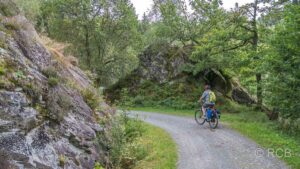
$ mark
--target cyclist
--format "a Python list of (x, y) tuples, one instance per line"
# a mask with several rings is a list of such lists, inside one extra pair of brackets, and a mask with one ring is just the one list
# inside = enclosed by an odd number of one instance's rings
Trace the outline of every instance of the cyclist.
[(205, 91), (203, 93), (199, 100), (200, 104), (201, 102), (203, 103), (202, 108), (203, 116), (205, 116), (201, 118), (206, 118), (206, 110), (207, 108), (215, 105), (216, 97), (214, 93), (214, 92), (211, 91), (211, 89), (210, 84), (209, 86), (208, 84), (204, 86)]

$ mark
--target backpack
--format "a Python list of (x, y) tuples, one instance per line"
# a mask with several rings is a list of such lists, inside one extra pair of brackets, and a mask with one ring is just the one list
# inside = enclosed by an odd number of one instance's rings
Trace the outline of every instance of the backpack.
[(210, 91), (209, 94), (209, 102), (211, 102), (215, 103), (216, 101), (216, 96), (214, 92), (212, 91)]

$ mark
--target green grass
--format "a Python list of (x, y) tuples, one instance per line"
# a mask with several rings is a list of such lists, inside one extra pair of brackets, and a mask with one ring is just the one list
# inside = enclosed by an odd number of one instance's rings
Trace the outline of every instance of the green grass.
[(188, 116), (193, 117), (194, 115), (194, 110), (180, 110), (172, 108), (164, 107), (154, 107), (156, 108), (152, 107), (134, 107), (130, 108), (130, 110), (141, 111), (150, 112), (154, 112), (166, 114), (182, 116)]
[(164, 131), (164, 130), (154, 126), (145, 123), (144, 127), (145, 125), (146, 130), (142, 137), (141, 137), (139, 141), (145, 146), (148, 151), (148, 154), (146, 158), (141, 161), (140, 160), (134, 168), (135, 169), (174, 169), (176, 168), (177, 156), (177, 150), (175, 142), (172, 139), (169, 134)]
[[(241, 113), (230, 114), (228, 113), (222, 113), (221, 118), (221, 123), (224, 122), (231, 128), (236, 130), (245, 136), (253, 140), (260, 145), (268, 150), (272, 151), (273, 150), (278, 152), (277, 157), (285, 161), (287, 165), (294, 169), (300, 169), (300, 133), (296, 135), (289, 135), (284, 131), (279, 129), (276, 123), (268, 120), (268, 119), (264, 113), (255, 111), (249, 108), (244, 108), (240, 110)], [(193, 117), (194, 113), (194, 110), (176, 110), (171, 108), (159, 107), (161, 108), (141, 107), (136, 107), (131, 109), (133, 110), (163, 113), (168, 114)], [(282, 150), (292, 152), (290, 157), (288, 153), (286, 157)]]
[[(283, 131), (279, 129), (275, 123), (263, 118), (263, 114), (255, 113), (251, 114), (242, 113), (238, 114), (226, 114), (222, 120), (229, 123), (230, 127), (238, 131), (249, 138), (253, 140), (260, 145), (270, 151), (277, 151), (276, 156), (286, 162), (287, 165), (291, 166), (291, 168), (298, 169), (300, 168), (300, 134), (296, 136), (296, 135), (291, 136), (287, 134)], [(284, 154), (284, 151), (292, 153), (290, 154)], [(256, 117), (261, 120), (252, 120)]]

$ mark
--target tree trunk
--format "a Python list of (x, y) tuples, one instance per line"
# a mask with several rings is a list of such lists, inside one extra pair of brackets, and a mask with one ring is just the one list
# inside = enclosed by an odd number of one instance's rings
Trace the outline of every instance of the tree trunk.
[(90, 38), (88, 26), (86, 24), (85, 26), (85, 42), (86, 58), (86, 63), (89, 68), (91, 68), (91, 56), (90, 45), (89, 38)]
[[(255, 2), (253, 8), (254, 13), (252, 22), (253, 34), (253, 39), (252, 37), (253, 44), (252, 42), (253, 46), (254, 53), (258, 52), (257, 51), (259, 37), (258, 36), (257, 23), (256, 19), (257, 15), (258, 4), (258, 0), (255, 0)], [(262, 85), (261, 83), (262, 77), (261, 73), (257, 72), (256, 73), (256, 79), (257, 91), (256, 95), (257, 97), (257, 108), (262, 109), (262, 104), (263, 100), (262, 95)], [(254, 58), (255, 59), (259, 59), (259, 56), (255, 55)]]
[(263, 95), (262, 89), (262, 85), (261, 83), (262, 77), (261, 73), (257, 73), (256, 75), (257, 89), (257, 106), (260, 110), (262, 108), (262, 104), (263, 98), (262, 93)]

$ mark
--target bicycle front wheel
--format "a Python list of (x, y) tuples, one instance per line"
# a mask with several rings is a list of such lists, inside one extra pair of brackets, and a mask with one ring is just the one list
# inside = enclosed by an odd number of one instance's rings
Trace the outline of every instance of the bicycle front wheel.
[(209, 122), (209, 125), (211, 129), (216, 129), (218, 125), (218, 116), (217, 118), (216, 114), (214, 114)]
[(197, 123), (197, 124), (202, 125), (205, 123), (205, 118), (204, 118), (202, 110), (200, 109), (201, 110), (196, 110), (195, 113), (195, 119)]

